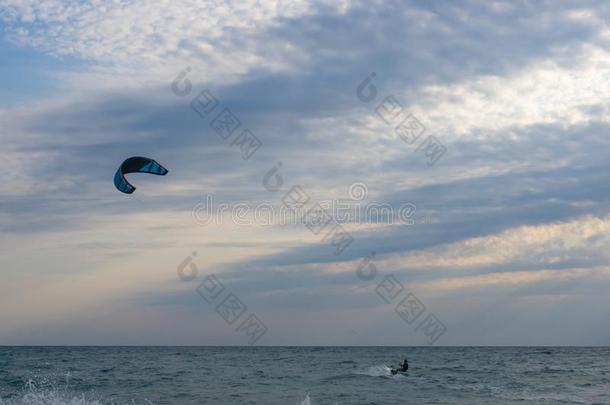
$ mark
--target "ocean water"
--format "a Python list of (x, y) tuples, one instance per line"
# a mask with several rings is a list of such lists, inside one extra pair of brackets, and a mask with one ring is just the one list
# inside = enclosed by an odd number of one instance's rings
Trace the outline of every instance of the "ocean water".
[[(375, 404), (610, 404), (610, 348), (537, 348), (311, 347), (0, 347), (0, 404), (66, 404), (77, 405), (100, 404), (260, 404), (266, 405)], [(397, 365), (406, 356), (409, 360), (409, 374), (392, 376), (387, 367)]]

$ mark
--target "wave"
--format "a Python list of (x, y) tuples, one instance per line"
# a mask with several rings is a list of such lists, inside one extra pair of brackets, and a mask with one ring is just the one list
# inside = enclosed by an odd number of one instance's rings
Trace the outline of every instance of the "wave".
[(65, 395), (53, 392), (42, 392), (38, 393), (30, 393), (24, 394), (21, 398), (6, 400), (0, 399), (0, 404), (5, 405), (102, 405), (102, 403), (96, 400), (88, 400), (83, 395), (70, 397)]
[[(304, 400), (300, 402), (299, 401), (299, 405), (312, 405), (311, 400), (309, 394), (307, 394)], [(334, 405), (338, 405), (337, 401), (336, 403), (335, 401)]]
[[(31, 380), (26, 383), (22, 393), (14, 398), (4, 398), (0, 397), (0, 405), (157, 405), (146, 399), (140, 401), (132, 400), (126, 403), (107, 402), (99, 399), (89, 398), (84, 394), (80, 393), (72, 393), (60, 388), (59, 389), (44, 387), (39, 387)], [(303, 400), (297, 403), (297, 405), (312, 405), (312, 401), (308, 393)], [(339, 405), (335, 401), (333, 405)]]
[[(32, 392), (23, 394), (20, 398), (4, 399), (0, 398), (0, 405), (108, 405), (109, 403), (94, 399), (86, 398), (84, 394), (73, 394), (51, 391), (43, 391), (39, 392)], [(132, 401), (123, 405), (154, 405), (153, 403), (147, 400), (142, 401)], [(122, 405), (115, 403), (110, 403), (110, 405)], [(310, 405), (308, 402), (304, 405)]]
[(300, 404), (298, 405), (311, 405), (310, 397), (309, 394), (307, 394), (304, 400), (300, 402)]
[(355, 372), (355, 374), (364, 375), (374, 377), (384, 377), (396, 379), (399, 378), (405, 378), (405, 376), (400, 374), (393, 375), (389, 366), (383, 365), (376, 365), (370, 367), (363, 371)]
[[(91, 398), (87, 398), (85, 394), (71, 392), (67, 387), (61, 388), (57, 388), (52, 384), (44, 380), (40, 382), (40, 386), (32, 380), (28, 380), (21, 392), (12, 398), (4, 398), (0, 397), (0, 405), (121, 405), (121, 404), (105, 402), (98, 399)], [(124, 405), (156, 405), (146, 399), (142, 401), (132, 401)]]

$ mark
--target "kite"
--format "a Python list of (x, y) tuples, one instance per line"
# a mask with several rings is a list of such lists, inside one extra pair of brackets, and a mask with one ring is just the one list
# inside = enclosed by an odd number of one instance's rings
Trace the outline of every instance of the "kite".
[(115, 174), (114, 179), (114, 186), (120, 191), (127, 194), (133, 193), (137, 188), (128, 182), (124, 176), (125, 174), (134, 173), (146, 173), (164, 176), (169, 171), (154, 160), (144, 157), (130, 157), (123, 162)]

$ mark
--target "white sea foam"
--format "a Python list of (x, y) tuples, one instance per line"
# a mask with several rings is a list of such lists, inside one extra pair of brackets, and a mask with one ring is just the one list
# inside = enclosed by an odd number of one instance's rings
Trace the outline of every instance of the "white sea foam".
[(30, 392), (23, 395), (19, 398), (7, 400), (0, 398), (0, 405), (154, 405), (153, 403), (147, 400), (141, 401), (133, 401), (123, 404), (105, 402), (101, 402), (98, 400), (88, 399), (82, 394), (80, 395), (76, 394), (70, 395), (54, 391), (48, 391), (44, 392)]
[[(102, 403), (96, 400), (89, 400), (82, 394), (69, 393), (67, 388), (70, 377), (69, 373), (56, 381), (48, 377), (39, 377), (35, 380), (29, 379), (25, 382), (23, 390), (17, 397), (8, 399), (0, 397), (0, 405), (102, 405)], [(56, 385), (57, 381), (63, 381), (65, 378), (65, 384), (60, 388)]]
[(366, 371), (362, 372), (362, 374), (371, 376), (375, 377), (382, 376), (391, 376), (391, 369), (385, 365), (377, 365), (375, 366), (369, 367)]
[(310, 398), (309, 394), (307, 394), (304, 400), (300, 402), (300, 405), (311, 405)]
[(78, 396), (69, 396), (56, 392), (32, 392), (25, 394), (19, 398), (7, 400), (0, 399), (0, 404), (3, 405), (102, 405), (102, 403), (96, 400), (89, 400), (84, 397), (84, 395)]
[[(304, 400), (299, 403), (299, 405), (311, 405), (311, 402), (309, 394), (307, 394)], [(334, 405), (339, 405), (338, 402), (335, 402)]]
[(370, 367), (363, 371), (356, 372), (356, 374), (364, 375), (374, 377), (386, 377), (395, 379), (400, 378), (404, 378), (404, 376), (400, 374), (393, 375), (391, 372), (391, 368), (385, 365), (376, 365)]
[(112, 403), (90, 398), (86, 398), (85, 394), (70, 393), (61, 389), (47, 389), (37, 388), (32, 384), (28, 384), (26, 389), (20, 397), (8, 399), (0, 398), (0, 405), (156, 405), (148, 400), (138, 401), (132, 401), (124, 404)]

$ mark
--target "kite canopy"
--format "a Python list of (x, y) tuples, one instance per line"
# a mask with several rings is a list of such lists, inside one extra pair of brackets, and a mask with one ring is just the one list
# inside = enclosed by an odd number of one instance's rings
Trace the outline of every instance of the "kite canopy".
[(118, 190), (129, 195), (135, 191), (136, 187), (129, 183), (124, 176), (125, 174), (134, 173), (146, 173), (165, 176), (169, 171), (166, 169), (157, 162), (151, 159), (144, 157), (130, 157), (123, 162), (115, 174), (114, 179), (114, 184)]

